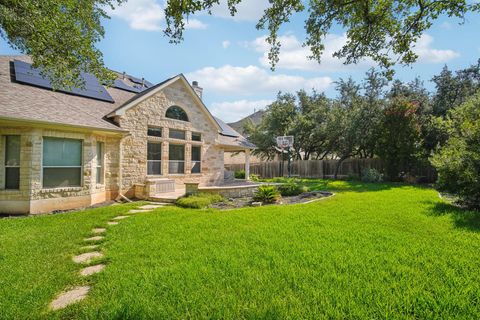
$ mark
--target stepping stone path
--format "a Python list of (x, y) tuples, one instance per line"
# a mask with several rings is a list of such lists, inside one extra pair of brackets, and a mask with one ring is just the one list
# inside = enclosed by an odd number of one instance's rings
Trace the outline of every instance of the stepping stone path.
[(118, 217), (114, 217), (113, 220), (120, 220), (130, 217), (128, 216), (116, 216)]
[(135, 214), (136, 213), (144, 213), (151, 212), (151, 210), (139, 210), (133, 209), (135, 210), (131, 210), (127, 213)]
[[(91, 286), (79, 286), (58, 295), (50, 304), (50, 309), (54, 311), (60, 309), (64, 308), (71, 304), (78, 302), (86, 298)], [(97, 258), (100, 258), (104, 256), (100, 251), (93, 251), (80, 254), (72, 258), (74, 262), (79, 264), (88, 263)], [(104, 263), (91, 266), (88, 266), (80, 270), (79, 274), (82, 276), (89, 276), (101, 272), (105, 267)], [(149, 212), (154, 209), (162, 207), (167, 204), (151, 203), (149, 205), (145, 205), (136, 209), (132, 209), (129, 213), (140, 213)], [(104, 239), (104, 236), (97, 234), (103, 234), (108, 230), (105, 228), (93, 228), (92, 233), (98, 235), (83, 239), (86, 241), (98, 241)], [(113, 217), (112, 221), (108, 221), (107, 225), (111, 226), (120, 224), (118, 220), (127, 219), (130, 216), (122, 215)], [(82, 250), (93, 250), (98, 249), (99, 245), (89, 245), (81, 247)]]
[(91, 287), (87, 286), (82, 286), (80, 287), (76, 287), (70, 290), (59, 295), (56, 299), (51, 302), (50, 307), (52, 310), (56, 310), (64, 308), (71, 304), (75, 303), (84, 299), (87, 295)]
[(165, 205), (161, 204), (155, 205), (153, 204), (148, 204), (150, 205), (146, 205), (139, 207), (139, 209), (150, 210), (162, 207)]
[(98, 245), (87, 245), (89, 246), (84, 246), (79, 249), (86, 250), (91, 250), (96, 249), (100, 246)]
[(92, 236), (94, 237), (86, 238), (85, 237), (84, 241), (98, 241), (104, 239), (104, 237), (102, 236)]
[(105, 265), (103, 264), (99, 264), (97, 265), (91, 266), (83, 268), (80, 272), (80, 275), (83, 276), (87, 276), (101, 272), (105, 267)]
[(74, 257), (73, 256), (73, 261), (76, 263), (88, 263), (92, 261), (94, 259), (103, 257), (103, 255), (101, 252), (95, 251), (94, 252), (90, 252), (81, 254)]

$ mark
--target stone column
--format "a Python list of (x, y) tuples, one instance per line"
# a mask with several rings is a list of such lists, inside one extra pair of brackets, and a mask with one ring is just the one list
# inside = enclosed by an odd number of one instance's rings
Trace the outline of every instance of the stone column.
[(168, 175), (169, 161), (169, 142), (165, 141), (163, 142), (162, 143), (162, 152), (161, 161), (162, 171), (161, 173), (163, 176)]
[(250, 178), (250, 149), (246, 149), (245, 152), (245, 180), (249, 180)]

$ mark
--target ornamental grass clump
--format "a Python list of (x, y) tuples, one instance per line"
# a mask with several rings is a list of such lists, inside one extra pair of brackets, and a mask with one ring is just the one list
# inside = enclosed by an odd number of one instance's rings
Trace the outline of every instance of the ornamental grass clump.
[(260, 202), (268, 204), (275, 203), (279, 201), (281, 197), (281, 195), (279, 191), (275, 186), (269, 185), (260, 185), (253, 198), (255, 202)]

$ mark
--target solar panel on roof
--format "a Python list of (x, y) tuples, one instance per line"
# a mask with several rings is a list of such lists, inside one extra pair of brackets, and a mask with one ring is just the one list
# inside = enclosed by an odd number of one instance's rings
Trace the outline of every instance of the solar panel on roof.
[(216, 117), (214, 117), (217, 122), (220, 126), (222, 130), (221, 134), (227, 136), (234, 137), (238, 137), (240, 136), (238, 132), (237, 132), (232, 128), (220, 119)]
[(121, 80), (120, 79), (116, 79), (113, 86), (116, 88), (131, 92), (138, 93), (142, 91), (142, 89), (141, 89), (136, 86), (130, 86), (126, 84)]
[[(98, 81), (93, 75), (86, 73), (81, 73), (81, 76), (84, 82), (84, 88), (73, 87), (70, 89), (57, 89), (57, 91), (95, 99), (110, 102), (115, 102), (107, 91)], [(28, 63), (14, 59), (15, 80), (18, 82), (48, 89), (53, 89), (50, 81), (42, 76), (39, 69), (34, 68)]]
[(140, 79), (129, 75), (128, 78), (133, 82), (142, 85), (142, 83), (144, 87), (148, 88), (154, 85), (148, 81), (144, 79)]

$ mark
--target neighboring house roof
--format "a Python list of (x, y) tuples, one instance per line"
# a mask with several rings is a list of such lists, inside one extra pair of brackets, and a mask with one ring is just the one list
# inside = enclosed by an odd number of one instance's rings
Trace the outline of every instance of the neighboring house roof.
[(231, 123), (227, 124), (235, 130), (242, 134), (244, 134), (244, 126), (247, 122), (251, 122), (255, 125), (259, 125), (261, 122), (265, 113), (265, 111), (263, 110), (259, 110), (248, 116), (238, 121)]
[(236, 147), (238, 146), (250, 149), (256, 148), (256, 146), (250, 142), (244, 137), (227, 124), (218, 118), (214, 118), (219, 124), (222, 129), (218, 140), (221, 145)]
[(124, 82), (128, 85), (144, 82), (147, 88), (138, 93), (111, 87), (105, 87), (114, 102), (108, 102), (38, 87), (21, 83), (15, 81), (15, 73), (13, 69), (13, 61), (18, 60), (31, 63), (29, 56), (0, 56), (0, 119), (16, 120), (25, 122), (40, 123), (80, 127), (107, 131), (128, 132), (111, 122), (109, 117), (122, 114), (128, 109), (154, 94), (173, 82), (180, 80), (185, 84), (194, 99), (198, 102), (217, 129), (220, 135), (219, 143), (230, 146), (252, 148), (256, 147), (221, 120), (213, 117), (208, 109), (195, 92), (183, 74), (170, 78), (158, 84), (154, 85), (147, 81), (126, 74)]

